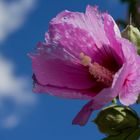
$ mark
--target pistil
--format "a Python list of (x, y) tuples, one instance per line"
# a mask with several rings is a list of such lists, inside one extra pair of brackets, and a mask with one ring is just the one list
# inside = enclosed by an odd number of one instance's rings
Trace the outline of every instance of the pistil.
[(93, 60), (88, 56), (83, 53), (80, 53), (80, 55), (81, 63), (85, 66), (89, 67), (89, 73), (95, 78), (96, 82), (99, 82), (107, 86), (108, 87), (110, 87), (113, 81), (113, 76), (114, 76), (113, 72), (112, 72), (106, 68), (99, 64), (95, 62), (92, 63), (91, 61)]

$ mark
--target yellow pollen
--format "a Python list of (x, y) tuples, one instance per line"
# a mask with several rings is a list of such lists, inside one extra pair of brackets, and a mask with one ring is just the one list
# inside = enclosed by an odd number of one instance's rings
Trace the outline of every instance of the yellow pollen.
[(91, 64), (91, 58), (83, 53), (82, 51), (80, 54), (81, 61), (84, 66), (89, 66), (87, 65)]

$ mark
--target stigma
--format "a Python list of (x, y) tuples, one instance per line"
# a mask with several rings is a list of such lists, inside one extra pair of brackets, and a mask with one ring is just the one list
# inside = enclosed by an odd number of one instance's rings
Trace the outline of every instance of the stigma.
[(96, 81), (97, 82), (99, 82), (107, 86), (108, 87), (110, 87), (112, 84), (114, 75), (113, 72), (112, 72), (108, 69), (101, 65), (96, 62), (93, 62), (92, 64), (92, 60), (89, 56), (85, 55), (82, 51), (82, 53), (80, 53), (81, 64), (84, 66), (88, 67), (89, 71), (89, 72), (93, 77)]

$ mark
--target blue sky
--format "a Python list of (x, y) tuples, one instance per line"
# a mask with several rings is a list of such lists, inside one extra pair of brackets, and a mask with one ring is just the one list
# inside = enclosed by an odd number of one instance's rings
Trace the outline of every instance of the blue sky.
[[(0, 71), (1, 75), (0, 82), (0, 139), (3, 140), (60, 140), (69, 140), (73, 139), (86, 140), (90, 139), (99, 140), (105, 136), (99, 133), (95, 125), (89, 121), (87, 125), (83, 127), (75, 126), (71, 124), (72, 119), (81, 108), (85, 101), (61, 99), (54, 97), (49, 96), (45, 94), (37, 94), (32, 93), (32, 80), (31, 78), (32, 74), (31, 65), (31, 61), (26, 54), (34, 50), (36, 45), (38, 41), (44, 41), (44, 34), (47, 30), (49, 21), (58, 13), (63, 10), (67, 9), (71, 11), (80, 11), (84, 12), (85, 8), (87, 4), (94, 5), (99, 5), (100, 11), (108, 11), (115, 19), (120, 18), (125, 18), (127, 14), (126, 15), (126, 10), (127, 6), (119, 3), (119, 0), (51, 0), (0, 0)], [(98, 111), (96, 111), (92, 116), (90, 120), (95, 117)], [(138, 111), (138, 105), (133, 107)]]

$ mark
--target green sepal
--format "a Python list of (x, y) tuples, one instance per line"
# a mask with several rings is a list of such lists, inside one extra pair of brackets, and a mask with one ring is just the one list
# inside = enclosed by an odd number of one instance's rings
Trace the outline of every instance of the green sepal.
[(130, 133), (128, 132), (119, 134), (119, 135), (112, 136), (108, 136), (108, 137), (101, 139), (104, 140), (140, 140), (140, 128), (137, 128), (137, 129)]
[(130, 134), (132, 132), (137, 128), (138, 128), (139, 122), (139, 118), (136, 112), (130, 108), (125, 106), (117, 105), (112, 105), (110, 106), (105, 108), (101, 110), (97, 116), (93, 121), (97, 126), (100, 132), (104, 133), (111, 136), (116, 136), (120, 134), (121, 133), (126, 133)]
[(140, 128), (137, 128), (131, 135), (130, 134), (126, 140), (140, 140)]
[(131, 25), (127, 25), (127, 27), (123, 30), (121, 34), (122, 36), (123, 37), (127, 39), (133, 43), (133, 45), (134, 43), (137, 49), (138, 54), (140, 55), (140, 33), (139, 29)]

